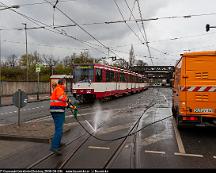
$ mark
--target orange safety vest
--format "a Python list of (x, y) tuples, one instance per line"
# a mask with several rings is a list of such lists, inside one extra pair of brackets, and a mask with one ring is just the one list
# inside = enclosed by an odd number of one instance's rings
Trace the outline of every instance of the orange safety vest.
[(68, 106), (66, 105), (68, 105), (66, 101), (67, 101), (68, 98), (67, 97), (64, 91), (64, 86), (62, 85), (57, 85), (52, 94), (50, 98), (50, 112), (64, 112), (64, 108)]

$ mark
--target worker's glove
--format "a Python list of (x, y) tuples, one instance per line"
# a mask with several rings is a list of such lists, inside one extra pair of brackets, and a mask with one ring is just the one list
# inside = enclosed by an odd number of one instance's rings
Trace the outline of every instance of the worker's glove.
[(66, 102), (69, 103), (71, 103), (73, 101), (68, 98)]
[(78, 109), (74, 109), (73, 112), (74, 118), (77, 119), (78, 111)]
[(73, 110), (77, 109), (78, 108), (74, 105), (70, 105), (69, 107)]

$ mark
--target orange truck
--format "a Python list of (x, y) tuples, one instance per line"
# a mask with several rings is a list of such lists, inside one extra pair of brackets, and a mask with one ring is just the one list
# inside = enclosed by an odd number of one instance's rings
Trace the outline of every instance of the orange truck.
[(201, 52), (190, 52), (182, 54), (181, 58), (178, 62), (175, 67), (173, 89), (173, 102), (172, 111), (177, 123), (178, 128), (183, 127), (188, 125), (203, 126), (216, 126), (216, 51), (203, 51)]

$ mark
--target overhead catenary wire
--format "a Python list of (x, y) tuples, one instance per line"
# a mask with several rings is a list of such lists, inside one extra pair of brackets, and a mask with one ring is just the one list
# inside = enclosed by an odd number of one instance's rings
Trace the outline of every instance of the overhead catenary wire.
[(125, 23), (127, 26), (138, 39), (138, 41), (139, 39), (141, 43), (144, 44), (143, 42), (137, 34), (130, 26), (126, 21), (123, 15), (123, 13), (122, 13), (120, 8), (116, 1), (117, 0), (113, 0), (113, 1), (115, 4), (117, 8), (117, 9), (119, 12), (123, 20), (124, 22), (125, 20)]
[[(101, 46), (94, 43), (89, 42), (85, 41), (82, 40), (70, 35), (65, 32), (62, 31), (64, 30), (57, 30), (57, 29), (52, 27), (52, 26), (46, 24), (33, 18), (19, 12), (13, 9), (9, 9), (12, 11), (20, 15), (30, 21), (39, 26), (38, 29), (44, 29), (48, 31), (52, 32), (56, 34), (59, 34), (64, 36), (75, 40), (88, 46), (89, 47), (90, 47), (106, 55), (108, 55), (107, 53), (97, 48), (92, 46), (92, 45), (96, 46), (101, 47)], [(37, 27), (31, 27), (33, 28), (29, 28), (32, 29), (37, 29)], [(8, 6), (7, 5), (1, 2), (0, 3), (3, 4), (4, 6)], [(109, 50), (114, 50), (111, 48), (109, 48)], [(40, 25), (42, 24), (43, 26)], [(49, 28), (46, 28), (47, 27)]]
[[(145, 37), (144, 39), (145, 43), (140, 39), (138, 35), (134, 32), (132, 28), (125, 22), (125, 23), (129, 29), (133, 32), (136, 37), (140, 40), (141, 44), (145, 44), (146, 44), (148, 49), (149, 55), (149, 57), (151, 57), (151, 53), (150, 52), (148, 43)], [(117, 4), (116, 0), (113, 0), (113, 1), (117, 7), (118, 10), (121, 15), (122, 19), (125, 20), (123, 15), (118, 4)], [(152, 49), (156, 50), (161, 52), (163, 52), (155, 48)], [(154, 64), (152, 58), (151, 60), (152, 64)]]
[[(88, 46), (96, 50), (99, 52), (103, 53), (103, 54), (107, 55), (107, 53), (104, 52), (105, 52), (100, 50), (101, 50), (92, 46), (93, 43), (87, 42), (87, 41), (83, 41), (83, 40), (79, 39), (66, 33), (66, 32), (64, 32), (62, 30), (53, 29), (52, 27), (44, 23), (35, 19), (34, 19), (13, 9), (10, 9), (12, 11), (22, 16), (22, 17), (26, 18), (26, 19), (39, 26), (39, 27), (44, 27), (43, 29), (50, 31), (51, 32), (55, 33), (55, 34), (59, 34), (64, 36), (73, 39), (83, 44), (86, 44)], [(4, 3), (0, 2), (0, 4), (2, 4), (2, 5), (7, 6), (6, 4), (4, 4)], [(40, 24), (42, 24), (43, 26), (40, 26)], [(48, 28), (44, 27), (44, 26), (47, 26)], [(48, 28), (50, 28), (49, 30)], [(97, 46), (99, 46), (98, 44)], [(39, 23), (41, 23), (39, 24)]]
[[(197, 34), (193, 35), (181, 36), (170, 38), (158, 40), (152, 40), (148, 42), (149, 44), (152, 43), (167, 41), (174, 41), (182, 39), (194, 38), (199, 37), (208, 36), (216, 34), (216, 32), (210, 32), (212, 33)], [(69, 25), (54, 25), (56, 26), (49, 25), (45, 26), (31, 27), (27, 27), (26, 30), (30, 30), (45, 29), (47, 27), (51, 27), (55, 29), (58, 28), (74, 26), (76, 26), (75, 24), (71, 24)], [(25, 29), (20, 27), (18, 28), (5, 28), (4, 26), (0, 26), (0, 28), (2, 31), (19, 30), (23, 30)], [(125, 45), (108, 46), (111, 48), (131, 46), (131, 44), (124, 44)], [(138, 42), (134, 45), (140, 45), (140, 42)]]
[[(71, 47), (73, 48), (69, 47), (58, 46), (45, 44), (36, 43), (32, 43), (30, 42), (27, 44), (34, 45), (41, 47), (47, 47), (54, 48), (65, 49), (72, 50), (70, 49), (79, 50), (85, 50), (85, 48), (77, 48)], [(6, 40), (2, 40), (2, 42), (5, 42), (15, 44), (22, 44), (22, 45), (27, 43), (18, 41)]]
[[(181, 18), (188, 19), (192, 17), (197, 17), (204, 16), (215, 15), (216, 13), (205, 13), (201, 14), (192, 14), (180, 16), (172, 16), (162, 17), (154, 18), (146, 19), (140, 20), (142, 19), (136, 19), (137, 22), (145, 21), (149, 21), (153, 20), (151, 21), (162, 19), (170, 19)], [(107, 24), (118, 23), (118, 21), (114, 21), (115, 22), (110, 21), (111, 22), (101, 22), (102, 25), (103, 24)], [(162, 52), (157, 49), (154, 50), (161, 53), (161, 54), (168, 55), (167, 53)], [(181, 38), (183, 37), (180, 38), (176, 37), (171, 39), (175, 40), (182, 39), (185, 37)], [(56, 28), (66, 27), (63, 25), (61, 26), (56, 26)], [(45, 26), (41, 26), (37, 28), (40, 29), (44, 29), (43, 27)], [(99, 24), (100, 22), (94, 22), (96, 23), (92, 23), (93, 24)], [(149, 43), (156, 42), (158, 41), (152, 41), (153, 42), (149, 42)], [(126, 21), (119, 21), (120, 22), (122, 23)], [(88, 23), (90, 24), (85, 24), (87, 25), (91, 25), (91, 23)], [(31, 27), (33, 28), (31, 29), (36, 29), (36, 26), (35, 28)], [(132, 21), (127, 21), (130, 22), (134, 22)], [(74, 23), (73, 26), (76, 26)], [(63, 31), (62, 34), (63, 35), (64, 35)], [(95, 43), (91, 43), (89, 44), (93, 44)], [(64, 0), (60, 1), (61, 2)], [(212, 34), (214, 33), (209, 33)], [(105, 54), (104, 51), (103, 53)], [(45, 1), (44, 3), (46, 3)], [(204, 33), (203, 35), (205, 35)], [(159, 41), (161, 40), (157, 40)]]
[(132, 13), (130, 15), (129, 20), (131, 20), (132, 14), (135, 7), (136, 0), (134, 0), (134, 1), (131, 11)]
[[(141, 22), (144, 33), (146, 44), (150, 58), (151, 57), (151, 53), (148, 43), (149, 45), (147, 35), (145, 30), (144, 23), (143, 21)], [(136, 0), (138, 7), (139, 12), (141, 20), (143, 20), (142, 14), (139, 2), (139, 0)], [(152, 65), (154, 65), (153, 61), (151, 58)], [(154, 47), (153, 49), (155, 49)]]
[[(128, 2), (126, 1), (128, 0), (124, 0), (128, 9), (129, 9), (131, 15), (134, 19), (135, 21), (135, 17), (130, 7), (129, 6)], [(144, 36), (138, 23), (136, 21), (136, 24), (144, 40), (145, 40), (145, 36)], [(133, 1), (135, 2), (137, 1)], [(134, 4), (135, 4), (136, 3), (134, 3)]]
[[(187, 19), (194, 17), (195, 17), (207, 16), (216, 15), (216, 12), (212, 12), (208, 13), (194, 14), (190, 14), (175, 16), (164, 16), (151, 18), (140, 20), (142, 19), (137, 19), (135, 20), (136, 22), (147, 21), (153, 21), (167, 19), (176, 19), (180, 18)], [(83, 25), (87, 25), (102, 24), (120, 23), (124, 22), (126, 21), (127, 22), (131, 22), (129, 21), (133, 22), (134, 20), (131, 20), (131, 13), (130, 16), (128, 20), (122, 21), (121, 20), (117, 21), (112, 21), (100, 22), (96, 22), (87, 24), (83, 24)], [(48, 4), (51, 2), (47, 2), (41, 1), (42, 2), (29, 3), (23, 4), (19, 4), (20, 7), (25, 6), (30, 6), (39, 5)], [(59, 1), (59, 3), (71, 2), (75, 2), (78, 0), (63, 0)], [(133, 7), (132, 6), (132, 11), (134, 10), (135, 6), (135, 4), (136, 0), (134, 0)]]
[[(83, 31), (86, 33), (92, 38), (106, 49), (108, 50), (110, 48), (105, 45), (94, 36), (89, 32), (85, 29), (73, 19), (69, 16), (63, 11), (58, 7), (55, 8), (60, 12), (67, 18), (75, 24)], [(111, 52), (118, 57), (121, 58), (119, 55), (114, 52), (115, 51), (110, 50), (110, 52)], [(43, 0), (50, 3), (51, 6), (53, 4), (47, 0)]]
[[(38, 5), (49, 4), (46, 2), (43, 1), (39, 2), (31, 3), (19, 4), (20, 7), (29, 6), (33, 6)], [(59, 3), (72, 2), (77, 0), (62, 0), (60, 1), (59, 2)]]

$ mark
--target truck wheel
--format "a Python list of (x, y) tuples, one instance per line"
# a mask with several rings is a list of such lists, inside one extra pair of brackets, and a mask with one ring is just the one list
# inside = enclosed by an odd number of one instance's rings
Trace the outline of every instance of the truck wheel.
[(176, 122), (178, 130), (182, 130), (183, 125), (181, 124), (179, 120), (180, 119), (177, 115), (176, 120)]
[(177, 118), (176, 117), (177, 113), (175, 108), (176, 107), (172, 106), (172, 113), (173, 117)]

